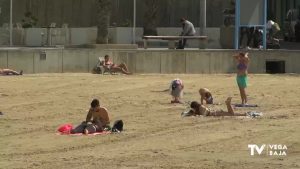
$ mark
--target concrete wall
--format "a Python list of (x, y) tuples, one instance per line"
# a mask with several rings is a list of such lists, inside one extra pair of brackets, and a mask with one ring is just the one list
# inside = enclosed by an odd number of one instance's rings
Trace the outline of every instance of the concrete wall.
[[(104, 57), (105, 54), (112, 56), (112, 60), (116, 63), (126, 63), (131, 71), (134, 73), (191, 73), (234, 73), (236, 70), (236, 63), (232, 56), (237, 52), (233, 50), (181, 50), (155, 49), (151, 50), (135, 49), (105, 49), (101, 48), (87, 49), (35, 49), (22, 49), (0, 49), (0, 67), (18, 70), (24, 70), (25, 73), (49, 73), (72, 72), (90, 72), (97, 62), (98, 57)], [(276, 61), (280, 60), (285, 61), (285, 73), (300, 73), (300, 51), (270, 50), (266, 51), (252, 50), (254, 51), (249, 51), (251, 60), (249, 70), (250, 73), (266, 73), (266, 61)], [(44, 52), (47, 56), (43, 55)]]

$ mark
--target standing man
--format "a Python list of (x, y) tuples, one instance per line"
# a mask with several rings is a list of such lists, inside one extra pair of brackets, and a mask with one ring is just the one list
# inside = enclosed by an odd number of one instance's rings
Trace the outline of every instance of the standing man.
[[(194, 36), (196, 32), (193, 24), (189, 21), (184, 18), (181, 18), (180, 21), (182, 25), (183, 30), (180, 36)], [(175, 49), (184, 49), (187, 39), (186, 39), (182, 38), (184, 39), (179, 40), (179, 43), (177, 48)]]

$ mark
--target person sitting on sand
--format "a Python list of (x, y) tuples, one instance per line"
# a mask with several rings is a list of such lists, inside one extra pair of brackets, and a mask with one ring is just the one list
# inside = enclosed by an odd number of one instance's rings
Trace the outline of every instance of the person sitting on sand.
[(202, 97), (200, 98), (202, 106), (205, 99), (206, 103), (207, 104), (213, 104), (213, 98), (211, 92), (206, 88), (200, 88), (199, 91), (199, 95)]
[(261, 116), (261, 113), (254, 112), (242, 113), (235, 113), (232, 106), (231, 107), (231, 102), (232, 98), (230, 97), (228, 97), (225, 102), (227, 107), (227, 111), (219, 110), (212, 110), (199, 103), (195, 101), (191, 102), (191, 106), (190, 104), (191, 110), (184, 115), (184, 114), (181, 115), (188, 116), (194, 116), (198, 115), (209, 116), (253, 116), (251, 117)]
[(91, 106), (88, 112), (86, 119), (86, 121), (84, 121), (78, 126), (74, 129), (70, 130), (72, 134), (77, 133), (81, 133), (88, 134), (98, 132), (100, 132), (107, 129), (110, 129), (110, 125), (109, 127), (110, 121), (107, 110), (105, 107), (101, 107), (98, 99), (93, 99), (91, 103)]
[(104, 67), (112, 72), (120, 72), (125, 74), (128, 75), (133, 74), (130, 72), (129, 71), (126, 64), (124, 63), (122, 63), (118, 65), (113, 63), (110, 59), (109, 55), (105, 55), (104, 61), (102, 61), (101, 65), (104, 66)]
[(170, 93), (173, 98), (173, 100), (171, 100), (171, 103), (183, 103), (180, 100), (180, 99), (183, 95), (183, 91), (184, 87), (182, 80), (178, 79), (175, 79), (171, 82), (170, 87)]
[(23, 75), (23, 71), (22, 70), (19, 72), (9, 69), (1, 69), (0, 67), (0, 75)]

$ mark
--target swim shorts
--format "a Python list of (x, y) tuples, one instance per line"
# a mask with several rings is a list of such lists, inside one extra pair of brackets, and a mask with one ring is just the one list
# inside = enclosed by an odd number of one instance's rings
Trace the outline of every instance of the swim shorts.
[(242, 88), (246, 88), (247, 87), (248, 79), (246, 75), (241, 75), (243, 76), (237, 76), (236, 79), (238, 86)]

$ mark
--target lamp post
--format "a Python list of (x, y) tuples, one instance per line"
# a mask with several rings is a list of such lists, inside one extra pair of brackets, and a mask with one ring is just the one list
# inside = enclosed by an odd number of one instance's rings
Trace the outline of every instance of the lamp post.
[(132, 32), (133, 44), (137, 43), (136, 42), (136, 38), (135, 40), (136, 36), (135, 38), (136, 32), (136, 0), (133, 0), (133, 27)]
[(10, 0), (10, 46), (12, 46), (13, 45), (12, 40), (12, 33), (13, 29), (12, 16), (13, 4), (13, 0)]
[(199, 32), (200, 36), (201, 36), (205, 35), (206, 23), (206, 0), (200, 0), (200, 17), (199, 30), (200, 28)]

